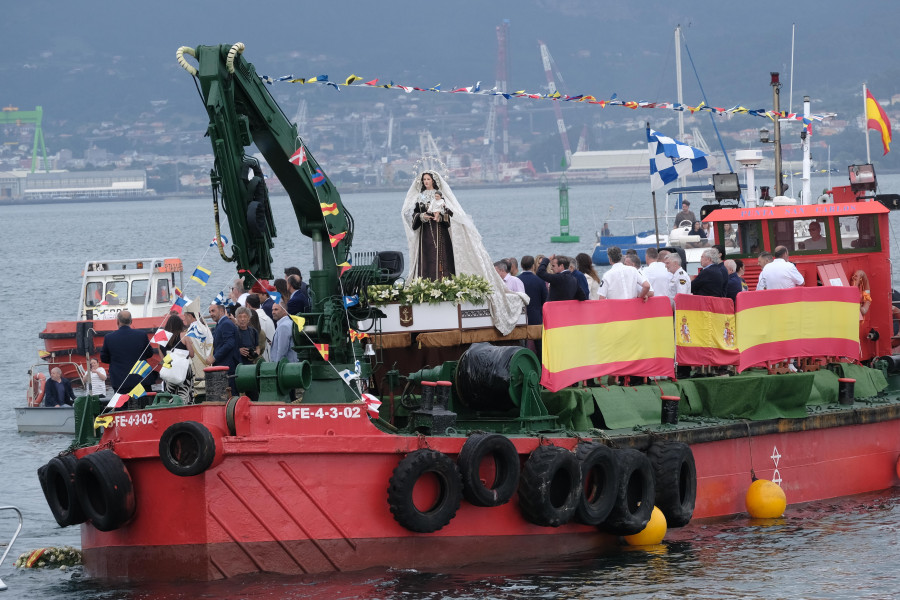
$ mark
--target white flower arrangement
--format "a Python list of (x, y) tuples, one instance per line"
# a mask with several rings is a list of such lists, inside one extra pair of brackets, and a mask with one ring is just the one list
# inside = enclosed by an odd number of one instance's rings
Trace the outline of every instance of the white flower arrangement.
[(391, 303), (412, 304), (452, 302), (459, 304), (465, 302), (476, 305), (484, 304), (494, 289), (487, 279), (479, 275), (460, 274), (440, 280), (414, 279), (406, 282), (404, 286), (378, 285), (368, 286), (367, 295), (369, 303), (377, 306)]
[(82, 555), (80, 550), (70, 546), (64, 546), (60, 547), (52, 547), (42, 548), (21, 554), (15, 562), (15, 567), (20, 568), (41, 568), (48, 567), (57, 568), (64, 571), (69, 567), (82, 564)]

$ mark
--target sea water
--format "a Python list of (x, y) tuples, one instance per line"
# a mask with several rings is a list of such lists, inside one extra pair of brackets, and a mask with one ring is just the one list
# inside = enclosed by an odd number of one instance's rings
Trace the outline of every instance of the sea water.
[[(21, 553), (46, 546), (80, 545), (79, 527), (58, 528), (45, 502), (35, 470), (69, 445), (70, 436), (16, 433), (14, 407), (24, 405), (28, 366), (38, 362), (39, 334), (47, 321), (75, 318), (82, 269), (88, 260), (176, 256), (185, 261), (185, 294), (206, 303), (231, 283), (236, 269), (208, 246), (215, 233), (210, 198), (169, 198), (124, 202), (0, 207), (0, 263), (4, 277), (0, 292), (5, 340), (0, 350), (0, 506), (17, 505), (24, 513), (25, 527), (0, 570), (0, 577), (9, 587), (3, 598), (136, 599), (215, 598), (611, 598), (900, 598), (900, 489), (788, 508), (783, 520), (761, 524), (742, 516), (693, 523), (668, 533), (664, 544), (648, 549), (623, 548), (602, 555), (548, 556), (536, 563), (509, 565), (499, 556), (495, 562), (451, 573), (387, 570), (299, 577), (259, 575), (212, 583), (138, 585), (92, 581), (78, 568), (65, 570), (16, 570), (12, 564)], [(592, 253), (596, 232), (606, 220), (653, 216), (646, 184), (617, 183), (597, 185), (573, 185), (568, 189), (570, 233), (582, 237), (578, 244), (552, 244), (549, 237), (560, 234), (558, 190), (550, 186), (456, 190), (457, 199), (473, 217), (491, 257)], [(403, 250), (407, 247), (400, 215), (403, 191), (344, 195), (343, 201), (355, 220), (354, 251)], [(288, 198), (274, 197), (273, 206), (278, 233), (273, 254), (274, 276), (280, 276), (285, 266), (298, 266), (306, 275), (312, 260), (312, 243), (300, 234)], [(8, 541), (16, 524), (10, 510), (0, 512), (0, 544)], [(187, 278), (198, 263), (213, 272), (208, 286), (202, 287)], [(900, 176), (881, 176), (881, 190), (887, 193), (900, 189)], [(821, 190), (828, 185), (824, 177), (814, 179), (812, 189)], [(898, 215), (892, 215), (892, 238), (897, 240)], [(892, 256), (900, 255), (896, 241), (892, 243)], [(659, 197), (659, 212), (665, 215), (664, 200)], [(670, 224), (660, 217), (661, 232)]]

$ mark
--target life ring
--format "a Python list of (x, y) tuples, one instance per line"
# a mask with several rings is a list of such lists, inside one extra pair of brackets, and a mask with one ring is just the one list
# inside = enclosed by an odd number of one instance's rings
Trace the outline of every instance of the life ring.
[(184, 477), (195, 476), (207, 470), (213, 463), (216, 457), (216, 447), (215, 438), (207, 427), (197, 421), (187, 421), (173, 424), (166, 429), (159, 440), (159, 455), (164, 466), (173, 474)]
[[(520, 465), (518, 452), (512, 442), (505, 436), (493, 433), (481, 433), (470, 436), (464, 444), (458, 456), (457, 463), (462, 479), (464, 497), (474, 506), (495, 507), (507, 503), (516, 491), (518, 485)], [(493, 480), (489, 484), (481, 479), (481, 470), (486, 458), (492, 459), (494, 470)]]
[(632, 535), (640, 532), (645, 528), (651, 517), (655, 498), (655, 485), (652, 467), (648, 458), (642, 453), (633, 449), (619, 449), (614, 452), (618, 468), (618, 478), (615, 490), (616, 494), (614, 504), (607, 519), (601, 526), (604, 530), (617, 535)]
[(113, 531), (131, 519), (135, 511), (135, 497), (131, 477), (122, 460), (111, 450), (102, 450), (85, 456), (77, 462), (75, 480), (78, 498), (86, 516), (94, 527), (101, 531)]
[(530, 455), (523, 468), (518, 492), (520, 509), (527, 520), (537, 525), (557, 527), (568, 522), (574, 515), (581, 497), (582, 479), (580, 466), (574, 454), (566, 449), (554, 446), (539, 446)]
[(582, 481), (582, 496), (578, 504), (575, 515), (576, 521), (587, 525), (598, 526), (606, 520), (612, 509), (616, 499), (616, 494), (615, 490), (618, 479), (618, 466), (612, 449), (600, 443), (593, 442), (579, 444), (576, 449), (576, 457), (581, 467)]
[[(446, 455), (434, 450), (422, 449), (412, 452), (403, 458), (394, 470), (388, 486), (388, 503), (395, 520), (410, 531), (429, 533), (440, 529), (449, 523), (455, 515), (460, 505), (462, 496), (462, 483), (456, 464)], [(414, 491), (422, 476), (432, 474), (437, 485), (437, 491), (428, 508), (421, 511), (414, 498)]]
[(41, 406), (45, 392), (46, 382), (46, 376), (42, 373), (35, 373), (32, 377), (31, 385), (29, 385), (26, 395), (27, 406), (32, 407), (37, 407)]
[(75, 476), (77, 460), (73, 454), (55, 457), (37, 471), (47, 503), (57, 523), (62, 527), (83, 523), (86, 518), (77, 494)]
[(664, 513), (668, 527), (682, 527), (690, 522), (695, 506), (697, 491), (696, 468), (692, 451), (688, 445), (680, 442), (661, 442), (652, 445), (648, 451), (647, 456), (653, 468), (656, 486), (655, 505)]

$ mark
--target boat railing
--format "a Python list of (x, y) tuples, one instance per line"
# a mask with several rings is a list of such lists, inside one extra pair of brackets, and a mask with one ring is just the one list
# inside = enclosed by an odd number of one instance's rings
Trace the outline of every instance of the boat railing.
[[(0, 511), (9, 510), (13, 511), (17, 514), (18, 523), (16, 529), (6, 547), (0, 559), (0, 567), (2, 565), (22, 529), (23, 523), (23, 517), (21, 512), (17, 507), (11, 506), (0, 506)], [(8, 589), (8, 586), (0, 579), (0, 591), (4, 591)]]
[[(73, 389), (84, 389), (86, 394), (85, 376), (88, 371), (79, 363), (71, 361), (55, 362), (50, 363), (44, 362), (32, 364), (27, 371), (28, 378), (27, 407), (34, 407), (41, 406), (41, 403), (34, 403), (39, 394), (41, 385), (40, 379), (44, 379), (44, 386), (49, 379), (50, 372), (53, 368), (74, 367), (77, 374), (77, 378), (71, 378), (73, 385)], [(42, 369), (46, 369), (46, 375), (42, 373)]]

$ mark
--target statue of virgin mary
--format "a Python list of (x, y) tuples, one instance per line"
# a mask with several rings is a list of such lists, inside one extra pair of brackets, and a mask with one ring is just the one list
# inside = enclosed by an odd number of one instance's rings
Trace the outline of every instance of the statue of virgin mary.
[[(493, 265), (473, 221), (459, 203), (449, 185), (437, 170), (426, 170), (415, 177), (408, 191), (401, 211), (408, 242), (410, 266), (409, 270), (410, 278), (424, 277), (438, 279), (456, 274), (473, 274), (482, 276), (490, 282), (495, 290), (488, 300), (494, 326), (504, 335), (512, 331), (528, 299), (527, 295), (508, 291)], [(429, 176), (432, 183), (428, 184)]]

